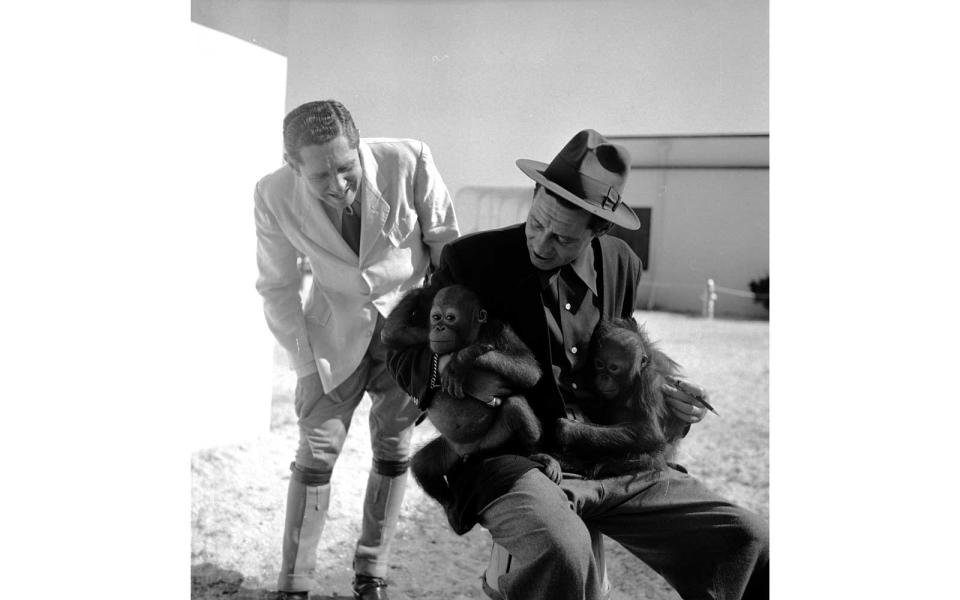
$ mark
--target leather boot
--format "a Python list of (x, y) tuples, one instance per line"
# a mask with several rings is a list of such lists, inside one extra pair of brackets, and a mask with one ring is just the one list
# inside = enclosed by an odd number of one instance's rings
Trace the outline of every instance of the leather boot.
[(357, 574), (353, 583), (354, 600), (389, 600), (386, 590), (387, 585), (384, 579), (377, 577), (373, 577)]
[[(359, 575), (381, 578), (386, 575), (390, 544), (395, 532), (407, 481), (405, 469), (400, 474), (393, 476), (385, 475), (373, 470), (369, 476), (364, 505), (363, 521), (361, 535), (356, 547), (353, 569)], [(384, 598), (387, 596), (370, 596), (374, 598)]]
[(313, 589), (317, 557), (317, 548), (324, 525), (330, 499), (330, 484), (316, 485), (308, 485), (298, 480), (295, 473), (289, 481), (283, 540), (282, 563), (278, 583), (278, 589), (284, 591), (297, 591)]

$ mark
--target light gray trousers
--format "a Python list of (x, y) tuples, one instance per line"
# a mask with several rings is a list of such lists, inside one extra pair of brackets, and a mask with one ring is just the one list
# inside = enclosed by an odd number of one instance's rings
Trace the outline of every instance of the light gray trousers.
[(330, 393), (296, 407), (299, 429), (299, 443), (289, 482), (283, 540), (282, 564), (277, 587), (282, 591), (305, 591), (313, 589), (318, 547), (330, 499), (330, 477), (346, 438), (354, 411), (366, 392), (372, 400), (369, 421), (373, 459), (364, 500), (361, 534), (356, 547), (353, 566), (357, 573), (378, 577), (386, 576), (390, 544), (395, 531), (406, 484), (411, 434), (419, 411), (394, 381), (385, 368), (385, 349), (380, 342), (381, 319), (362, 362), (346, 381)]

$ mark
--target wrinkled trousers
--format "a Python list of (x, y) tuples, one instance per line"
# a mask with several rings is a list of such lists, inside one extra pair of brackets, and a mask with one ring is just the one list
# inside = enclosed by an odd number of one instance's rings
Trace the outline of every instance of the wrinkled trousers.
[(601, 578), (591, 548), (589, 527), (609, 536), (664, 577), (684, 599), (752, 600), (769, 597), (768, 525), (759, 516), (718, 497), (691, 476), (672, 469), (594, 480), (565, 477), (558, 487), (537, 469), (524, 474), (508, 493), (490, 503), (480, 513), (480, 522), (513, 557), (510, 571), (500, 577), (499, 588), (509, 600), (559, 599), (594, 600), (601, 598)]
[(346, 438), (353, 414), (366, 391), (372, 402), (369, 418), (373, 463), (369, 474), (364, 502), (361, 534), (355, 549), (353, 568), (357, 573), (385, 578), (391, 540), (395, 532), (406, 484), (408, 463), (413, 425), (420, 412), (391, 377), (385, 366), (385, 349), (380, 341), (381, 318), (361, 364), (339, 387), (317, 399), (295, 406), (299, 429), (299, 442), (289, 481), (283, 539), (282, 562), (277, 588), (282, 591), (307, 591), (313, 589), (318, 547), (329, 504), (331, 475)]

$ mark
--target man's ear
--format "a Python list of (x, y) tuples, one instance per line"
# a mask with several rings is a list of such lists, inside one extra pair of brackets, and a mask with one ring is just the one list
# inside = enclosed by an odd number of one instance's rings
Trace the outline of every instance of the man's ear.
[(295, 173), (297, 176), (301, 176), (300, 166), (297, 161), (290, 156), (287, 152), (284, 152), (283, 156), (286, 163)]
[(479, 309), (477, 315), (477, 319), (478, 323), (485, 323), (487, 320), (487, 311), (483, 308)]
[(600, 238), (610, 232), (614, 226), (614, 223), (604, 220), (600, 227), (594, 231), (594, 237)]

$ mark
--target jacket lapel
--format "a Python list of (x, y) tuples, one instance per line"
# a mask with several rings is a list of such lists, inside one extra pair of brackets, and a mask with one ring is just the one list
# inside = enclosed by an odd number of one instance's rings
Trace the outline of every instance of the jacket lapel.
[(295, 209), (296, 216), (302, 233), (314, 246), (339, 259), (353, 264), (355, 255), (340, 233), (338, 224), (333, 223), (323, 208), (319, 205), (319, 201), (312, 198), (305, 189), (301, 180), (297, 178), (294, 195)]
[(545, 370), (542, 378), (528, 396), (528, 400), (534, 405), (534, 410), (546, 417), (548, 421), (564, 415), (563, 403), (549, 400), (560, 396), (551, 371), (552, 353), (538, 272), (528, 260), (525, 236), (522, 224), (518, 229), (518, 235), (512, 240), (513, 248), (509, 256), (524, 256), (522, 260), (511, 261), (509, 275), (495, 285), (501, 285), (506, 298), (506, 314), (510, 315), (507, 320), (512, 324), (516, 332), (528, 345), (532, 353), (539, 358), (540, 364)]
[[(621, 276), (621, 272), (618, 266), (618, 255), (603, 238), (594, 238), (593, 247), (595, 255), (595, 267), (597, 271), (598, 286), (598, 293), (601, 299), (605, 318), (619, 318), (623, 312), (625, 297), (624, 291), (628, 282)], [(632, 305), (627, 312), (632, 313)]]
[(502, 288), (502, 309), (507, 318), (519, 335), (531, 345), (531, 350), (538, 356), (549, 356), (550, 350), (546, 320), (537, 271), (528, 260), (524, 227), (521, 223), (509, 241), (511, 247), (505, 256), (524, 256), (521, 260), (507, 261), (504, 265), (505, 272), (502, 281), (492, 283)]
[(377, 183), (378, 165), (368, 144), (361, 139), (359, 145), (359, 154), (363, 170), (363, 181), (360, 192), (363, 200), (363, 210), (361, 222), (360, 257), (360, 263), (372, 251), (377, 241), (388, 235), (387, 224), (391, 208), (390, 204), (384, 199)]
[(601, 319), (606, 315), (614, 314), (612, 303), (616, 294), (609, 292), (614, 292), (617, 283), (613, 278), (614, 269), (605, 268), (604, 261), (604, 255), (601, 242), (601, 238), (594, 238), (591, 242), (594, 255), (594, 265), (597, 275), (597, 294), (601, 302)]

